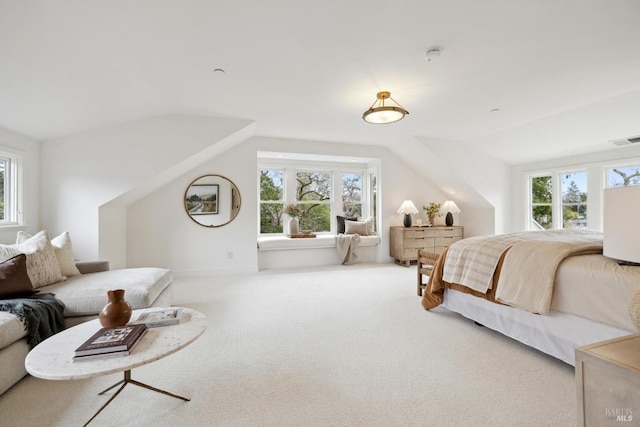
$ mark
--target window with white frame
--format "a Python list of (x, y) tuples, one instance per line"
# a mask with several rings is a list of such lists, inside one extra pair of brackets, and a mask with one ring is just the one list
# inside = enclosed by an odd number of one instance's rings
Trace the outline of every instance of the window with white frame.
[(284, 195), (284, 170), (272, 169), (261, 169), (259, 176), (259, 187), (260, 225), (260, 234), (283, 233), (283, 217)]
[(304, 162), (304, 164), (288, 164), (272, 166), (268, 162), (259, 167), (259, 178), (260, 234), (283, 234), (286, 216), (283, 212), (283, 206), (294, 203), (301, 213), (299, 220), (300, 230), (310, 230), (316, 233), (336, 233), (336, 215), (364, 218), (375, 215), (376, 169), (363, 167), (345, 167), (338, 165), (328, 165), (322, 162)]
[(587, 229), (587, 171), (579, 171), (577, 172), (561, 173), (562, 209), (562, 213), (563, 223), (562, 228), (571, 229)]
[(553, 196), (552, 198), (553, 190), (552, 176), (548, 175), (536, 176), (530, 177), (529, 184), (529, 201), (530, 199), (529, 214), (530, 219), (529, 224), (529, 230), (544, 229), (550, 229), (553, 225)]
[(17, 154), (5, 151), (0, 148), (0, 225), (10, 225), (17, 224), (18, 220), (19, 204), (18, 194), (19, 182), (18, 183), (21, 157)]
[(572, 171), (566, 172), (558, 171), (556, 172), (529, 177), (529, 213), (528, 230), (535, 230), (561, 228), (587, 228), (587, 171)]
[(612, 167), (606, 168), (606, 187), (636, 186), (640, 184), (640, 165), (633, 166), (628, 166)]

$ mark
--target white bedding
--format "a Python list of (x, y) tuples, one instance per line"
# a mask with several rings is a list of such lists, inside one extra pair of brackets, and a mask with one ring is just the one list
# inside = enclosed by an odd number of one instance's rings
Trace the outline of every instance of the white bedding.
[(537, 315), (526, 311), (503, 305), (496, 304), (477, 297), (446, 288), (443, 306), (485, 326), (561, 360), (575, 366), (575, 351), (577, 347), (630, 334), (632, 330), (618, 328), (566, 313), (551, 311), (546, 315)]
[(635, 326), (628, 314), (628, 307), (631, 297), (640, 284), (640, 267), (618, 265), (617, 261), (602, 255), (585, 255), (566, 258), (560, 265), (556, 274), (556, 279), (551, 306), (551, 310), (572, 314), (630, 331), (637, 332)]

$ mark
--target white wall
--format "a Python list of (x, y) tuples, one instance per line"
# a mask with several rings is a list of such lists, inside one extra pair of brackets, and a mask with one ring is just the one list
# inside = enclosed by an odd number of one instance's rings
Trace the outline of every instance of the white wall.
[[(419, 147), (408, 152), (420, 163), (423, 173), (446, 194), (446, 198), (454, 201), (461, 210), (456, 224), (465, 226), (464, 237), (502, 233), (509, 228), (510, 190), (510, 169), (508, 165), (478, 149), (472, 144), (461, 141), (447, 140), (438, 138), (416, 137)], [(417, 151), (421, 154), (416, 156)]]
[[(253, 137), (184, 175), (171, 184), (147, 196), (129, 207), (127, 217), (127, 265), (134, 267), (139, 266), (160, 265), (171, 269), (178, 274), (203, 274), (248, 271), (255, 271), (258, 267), (258, 254), (256, 242), (258, 232), (257, 179), (257, 151), (293, 152), (303, 154), (333, 155), (378, 158), (381, 163), (379, 196), (382, 203), (380, 214), (380, 232), (383, 242), (375, 250), (377, 255), (372, 259), (377, 262), (391, 262), (389, 255), (388, 230), (391, 225), (401, 225), (403, 216), (396, 212), (403, 200), (409, 197), (419, 207), (431, 200), (441, 200), (444, 195), (387, 149), (374, 146), (330, 143), (276, 138)], [(225, 176), (235, 183), (241, 192), (242, 204), (239, 214), (230, 224), (217, 228), (208, 228), (197, 225), (187, 216), (182, 203), (184, 192), (193, 179), (206, 174), (217, 174)], [(291, 266), (312, 265), (317, 262), (312, 251), (278, 251), (277, 257), (287, 257)], [(282, 265), (279, 259), (273, 261), (273, 265)], [(420, 216), (426, 220), (426, 216), (421, 212)], [(323, 259), (331, 260), (330, 256)]]
[[(99, 211), (101, 206), (137, 187), (152, 185), (167, 171), (184, 161), (190, 159), (252, 123), (247, 121), (195, 116), (161, 116), (96, 130), (78, 135), (43, 142), (41, 152), (41, 226), (55, 234), (66, 230), (70, 231), (76, 256), (81, 259), (96, 259), (102, 257), (110, 259), (115, 267), (122, 266), (127, 254), (123, 239), (124, 213), (114, 206), (114, 211), (104, 213), (104, 221), (114, 222), (106, 229), (100, 227)], [(110, 252), (99, 254), (100, 232), (103, 239), (113, 239)]]
[(0, 242), (6, 244), (14, 244), (16, 241), (16, 235), (18, 230), (23, 230), (30, 234), (35, 234), (40, 228), (39, 215), (40, 163), (40, 142), (31, 139), (2, 128), (0, 128), (0, 146), (9, 150), (16, 152), (21, 155), (23, 160), (22, 167), (23, 171), (22, 204), (22, 226), (9, 226), (0, 228)]

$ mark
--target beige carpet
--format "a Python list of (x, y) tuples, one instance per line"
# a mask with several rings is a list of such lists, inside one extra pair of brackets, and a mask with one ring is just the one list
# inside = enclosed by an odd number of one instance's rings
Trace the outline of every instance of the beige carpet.
[[(177, 280), (175, 284), (175, 304), (194, 308), (208, 315), (209, 327), (200, 339), (176, 354), (133, 371), (133, 378), (193, 398), (189, 403), (130, 385), (91, 424), (99, 426), (576, 426), (576, 400), (573, 368), (444, 310), (425, 312), (415, 292), (415, 269), (386, 264), (343, 266), (310, 270), (267, 271), (255, 275)], [(50, 381), (27, 377), (0, 397), (0, 424), (10, 426), (81, 426), (107, 398), (96, 394), (121, 378), (119, 374), (78, 381)]]

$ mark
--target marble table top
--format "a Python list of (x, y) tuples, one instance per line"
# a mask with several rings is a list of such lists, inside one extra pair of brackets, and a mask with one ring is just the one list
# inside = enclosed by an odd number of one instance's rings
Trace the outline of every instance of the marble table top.
[[(65, 330), (47, 339), (39, 344), (29, 352), (25, 360), (26, 370), (35, 377), (52, 380), (69, 380), (87, 378), (125, 371), (153, 362), (180, 350), (194, 341), (206, 330), (207, 320), (205, 315), (193, 309), (184, 308), (182, 319), (179, 324), (161, 327), (149, 328), (135, 347), (132, 354), (126, 356), (78, 361), (73, 362), (74, 350), (102, 327), (97, 318)], [(160, 308), (134, 310), (132, 320), (144, 312), (157, 310)]]

